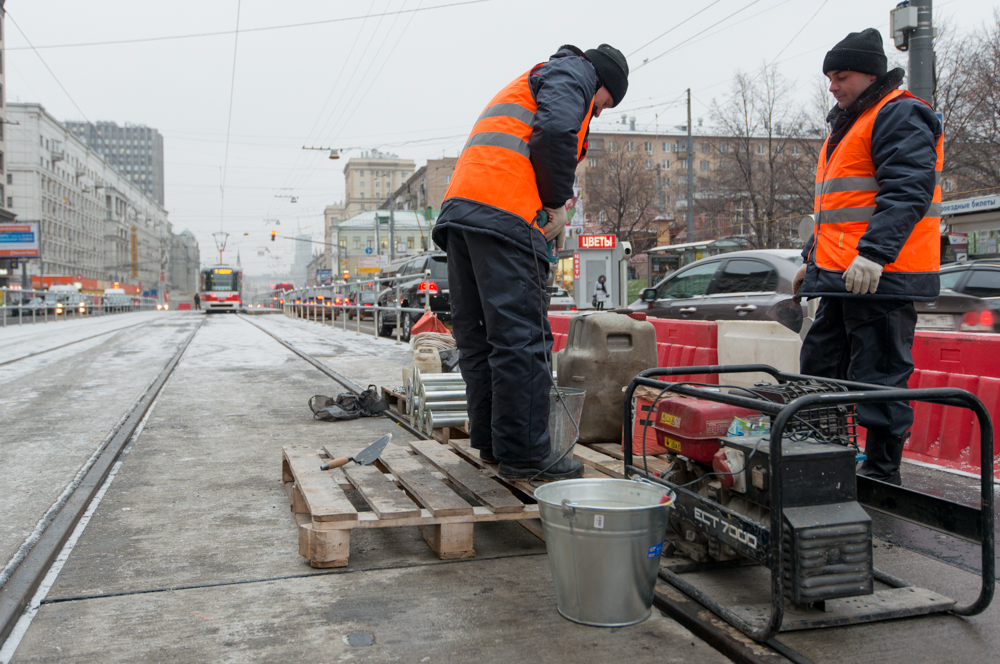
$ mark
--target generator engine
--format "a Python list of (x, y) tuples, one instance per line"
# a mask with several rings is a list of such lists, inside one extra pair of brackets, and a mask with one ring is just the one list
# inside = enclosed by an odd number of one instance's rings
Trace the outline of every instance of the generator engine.
[[(700, 563), (732, 561), (748, 558), (760, 562), (766, 558), (770, 517), (770, 431), (731, 436), (730, 425), (736, 417), (761, 430), (769, 426), (769, 417), (753, 410), (698, 398), (677, 395), (658, 401), (653, 422), (659, 444), (668, 449), (671, 467), (660, 476), (673, 484), (686, 487), (709, 502), (697, 501), (679, 492), (670, 524), (676, 536), (667, 540), (674, 550)], [(786, 428), (782, 442), (782, 499), (784, 522), (781, 536), (786, 578), (784, 585), (789, 602), (807, 604), (829, 599), (864, 595), (873, 593), (873, 570), (871, 519), (857, 501), (856, 474), (857, 447), (853, 413), (849, 408), (838, 406), (803, 409)], [(738, 394), (784, 404), (804, 394), (845, 390), (840, 386), (813, 380), (794, 383), (758, 384)], [(755, 529), (744, 528), (734, 519), (726, 518), (724, 510), (734, 512), (761, 526)]]

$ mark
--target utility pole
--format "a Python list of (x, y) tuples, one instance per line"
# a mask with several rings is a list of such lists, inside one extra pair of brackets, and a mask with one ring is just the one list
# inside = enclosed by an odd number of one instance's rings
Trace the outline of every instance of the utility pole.
[(897, 49), (909, 52), (908, 91), (934, 107), (935, 82), (933, 43), (934, 33), (932, 18), (932, 0), (905, 0), (890, 11), (890, 29)]
[(932, 18), (932, 0), (911, 0), (911, 5), (916, 7), (918, 11), (918, 27), (911, 32), (909, 39), (909, 91), (916, 96), (926, 101), (933, 107), (935, 90), (934, 79), (933, 29)]
[(691, 91), (689, 87), (687, 90), (687, 172), (686, 195), (687, 203), (686, 218), (687, 242), (694, 242), (694, 223), (693, 200), (693, 160), (694, 156), (693, 149), (692, 117), (691, 110)]
[(389, 250), (390, 262), (395, 261), (395, 248), (394, 225), (394, 193), (389, 200), (389, 211), (390, 215), (389, 234)]

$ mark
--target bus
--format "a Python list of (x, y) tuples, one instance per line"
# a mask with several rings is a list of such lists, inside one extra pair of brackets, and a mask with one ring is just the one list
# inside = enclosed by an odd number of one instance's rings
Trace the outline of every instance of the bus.
[(208, 313), (219, 311), (225, 311), (238, 312), (243, 306), (243, 296), (242, 289), (243, 285), (242, 272), (239, 268), (227, 265), (215, 265), (201, 269), (200, 287), (199, 291), (201, 307)]

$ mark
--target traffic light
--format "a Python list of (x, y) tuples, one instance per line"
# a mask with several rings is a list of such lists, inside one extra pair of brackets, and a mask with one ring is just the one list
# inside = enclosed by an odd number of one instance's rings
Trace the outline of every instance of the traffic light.
[(276, 237), (276, 232), (277, 231), (273, 230), (271, 232), (271, 241), (274, 242)]
[(345, 280), (349, 279), (350, 272), (347, 270), (346, 269), (343, 273), (343, 277)]

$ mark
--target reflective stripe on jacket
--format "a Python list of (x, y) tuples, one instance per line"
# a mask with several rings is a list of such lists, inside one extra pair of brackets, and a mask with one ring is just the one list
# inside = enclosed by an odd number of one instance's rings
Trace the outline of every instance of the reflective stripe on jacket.
[[(538, 213), (543, 207), (539, 192), (528, 143), (532, 133), (537, 105), (529, 84), (529, 77), (541, 64), (511, 82), (493, 98), (479, 117), (456, 164), (453, 176), (443, 200), (461, 199), (489, 206), (515, 215), (536, 228)], [(588, 112), (577, 133), (577, 160), (582, 159), (585, 152), (586, 139), (594, 101), (592, 96)]]
[[(906, 92), (894, 90), (859, 116), (827, 160), (827, 142), (821, 149), (816, 173), (814, 241), (809, 259), (821, 271), (816, 276), (815, 289), (811, 287), (806, 295), (840, 295), (847, 294), (840, 277), (858, 254), (858, 243), (867, 230), (876, 208), (876, 200), (880, 187), (872, 154), (872, 134), (878, 112), (888, 104), (903, 96), (921, 101)], [(935, 186), (932, 201), (922, 218), (917, 221), (898, 254), (892, 261), (885, 264), (883, 276), (875, 296), (909, 299), (932, 299), (937, 296), (937, 289), (924, 286), (932, 281), (921, 277), (930, 274), (936, 275), (940, 265), (940, 230), (941, 190), (939, 182), (943, 161), (942, 136), (936, 138)], [(824, 277), (823, 272), (837, 274)]]

